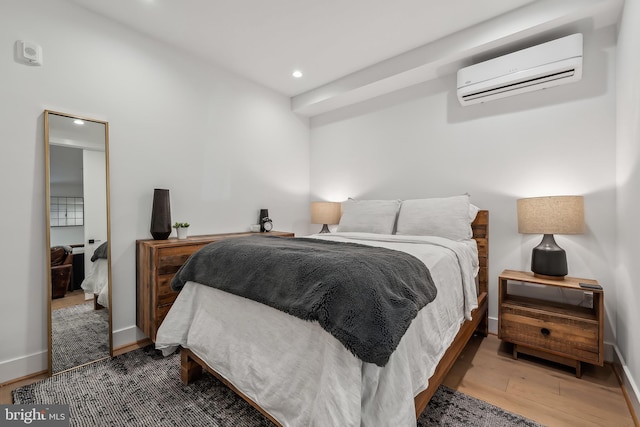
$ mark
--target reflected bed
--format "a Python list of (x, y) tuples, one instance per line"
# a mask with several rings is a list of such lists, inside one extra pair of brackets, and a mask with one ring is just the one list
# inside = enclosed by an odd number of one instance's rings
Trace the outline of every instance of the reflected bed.
[(92, 263), (88, 273), (82, 283), (81, 288), (87, 293), (94, 294), (94, 305), (96, 309), (104, 307), (108, 307), (109, 300), (108, 293), (108, 280), (109, 270), (107, 256), (107, 242), (103, 242), (95, 251), (91, 258)]

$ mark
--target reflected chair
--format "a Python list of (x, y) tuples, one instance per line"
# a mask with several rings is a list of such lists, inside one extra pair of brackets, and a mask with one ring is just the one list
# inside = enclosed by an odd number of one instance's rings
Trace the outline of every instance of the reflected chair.
[(71, 281), (73, 264), (73, 255), (71, 251), (62, 246), (56, 246), (51, 248), (51, 275), (52, 295), (52, 299), (60, 298), (64, 297)]

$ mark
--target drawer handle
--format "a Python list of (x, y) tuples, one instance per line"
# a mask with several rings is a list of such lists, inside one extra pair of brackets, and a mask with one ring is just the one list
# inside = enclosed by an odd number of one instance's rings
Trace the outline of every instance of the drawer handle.
[(542, 335), (546, 337), (550, 335), (550, 330), (546, 328), (541, 328), (540, 333), (541, 331)]

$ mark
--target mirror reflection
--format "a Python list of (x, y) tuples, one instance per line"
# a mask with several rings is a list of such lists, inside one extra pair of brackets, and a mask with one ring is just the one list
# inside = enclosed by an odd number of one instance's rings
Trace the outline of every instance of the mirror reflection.
[(108, 123), (101, 121), (45, 110), (45, 146), (47, 174), (46, 198), (48, 218), (48, 232), (50, 277), (48, 290), (49, 298), (49, 373), (54, 374), (100, 359), (110, 356), (112, 349), (110, 308), (111, 304), (109, 246)]

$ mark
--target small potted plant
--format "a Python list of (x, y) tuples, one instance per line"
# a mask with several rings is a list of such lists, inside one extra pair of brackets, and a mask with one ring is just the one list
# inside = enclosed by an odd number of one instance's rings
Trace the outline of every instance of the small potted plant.
[(178, 239), (186, 239), (188, 234), (188, 227), (191, 225), (187, 222), (176, 222), (172, 227), (176, 228), (177, 234)]

